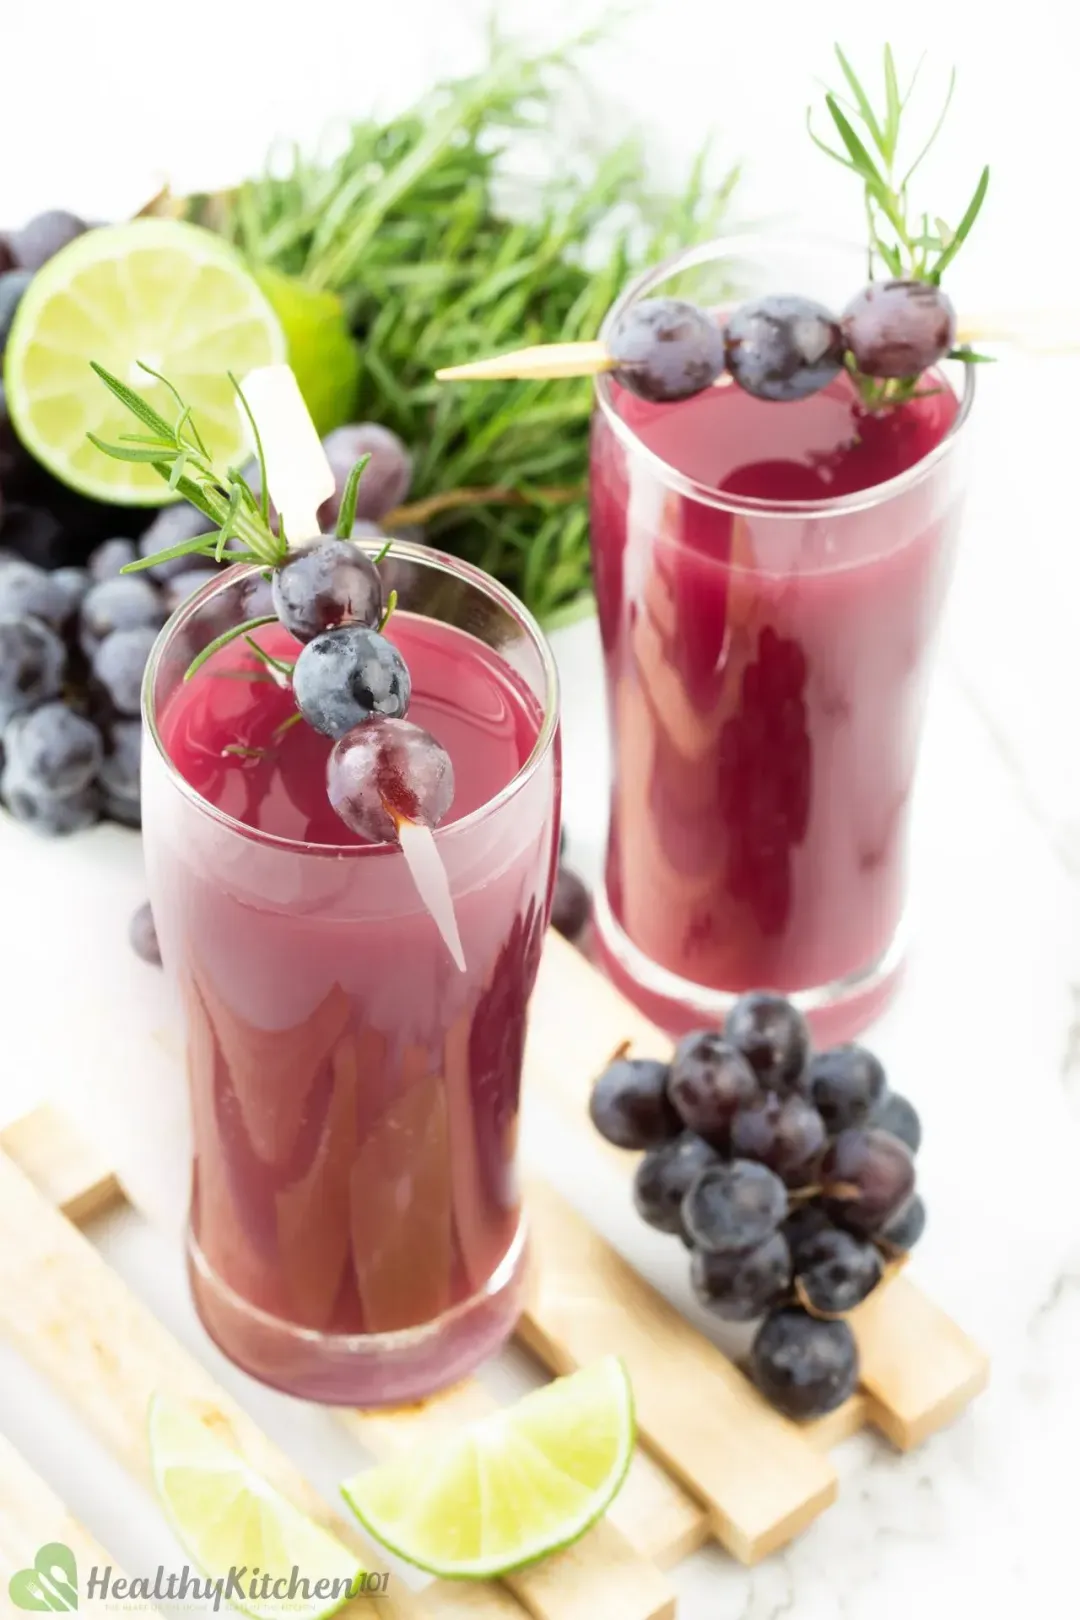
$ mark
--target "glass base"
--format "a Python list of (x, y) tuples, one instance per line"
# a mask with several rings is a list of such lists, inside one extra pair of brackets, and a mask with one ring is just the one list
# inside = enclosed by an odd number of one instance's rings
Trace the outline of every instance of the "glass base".
[[(620, 991), (653, 1022), (676, 1038), (699, 1028), (719, 1028), (741, 991), (726, 991), (695, 983), (654, 963), (633, 944), (614, 917), (602, 884), (594, 897), (593, 950), (595, 960)], [(881, 1013), (892, 998), (902, 973), (907, 941), (901, 925), (884, 953), (868, 966), (829, 984), (784, 992), (808, 1019), (817, 1046), (822, 1047), (853, 1039)]]
[(524, 1220), (506, 1255), (482, 1292), (458, 1304), (432, 1321), (412, 1329), (372, 1335), (329, 1335), (300, 1327), (262, 1311), (242, 1299), (212, 1269), (192, 1235), (188, 1240), (188, 1273), (196, 1310), (208, 1334), (229, 1359), (256, 1379), (293, 1396), (330, 1405), (373, 1407), (399, 1405), (419, 1400), (466, 1377), (482, 1362), (498, 1351), (511, 1334), (523, 1307), (527, 1254)]

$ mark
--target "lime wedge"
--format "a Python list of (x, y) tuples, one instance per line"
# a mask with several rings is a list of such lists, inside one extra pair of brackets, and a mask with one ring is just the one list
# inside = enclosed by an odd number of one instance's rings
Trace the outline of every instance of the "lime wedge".
[[(317, 1620), (336, 1613), (361, 1586), (362, 1568), (355, 1555), (298, 1510), (257, 1474), (230, 1448), (209, 1431), (190, 1408), (160, 1394), (151, 1403), (149, 1424), (151, 1461), (156, 1488), (178, 1539), (196, 1566), (212, 1579), (224, 1581), (223, 1598), (233, 1607), (260, 1620), (289, 1616), (291, 1620)], [(252, 1596), (252, 1583), (257, 1570), (257, 1594)], [(291, 1589), (291, 1596), (279, 1585), (283, 1579)], [(238, 1572), (230, 1589), (230, 1572)]]
[(509, 1572), (575, 1542), (603, 1514), (623, 1483), (633, 1451), (635, 1430), (632, 1390), (621, 1360), (609, 1356), (593, 1366), (556, 1381), (454, 1435), (420, 1447), (401, 1460), (360, 1473), (342, 1486), (343, 1494), (367, 1530), (388, 1549), (418, 1567), (444, 1577), (486, 1579)]
[(32, 454), (60, 479), (90, 497), (121, 504), (159, 506), (173, 498), (153, 467), (110, 459), (87, 440), (88, 430), (111, 443), (138, 426), (89, 368), (92, 359), (146, 396), (170, 421), (179, 413), (167, 389), (139, 368), (140, 360), (171, 379), (189, 405), (217, 466), (243, 463), (250, 453), (227, 371), (241, 378), (249, 370), (286, 359), (285, 337), (272, 307), (235, 252), (212, 233), (181, 222), (150, 218), (85, 233), (56, 255), (35, 276), (21, 302), (5, 349), (4, 380), (8, 408), (20, 437)]
[(348, 328), (341, 300), (333, 292), (309, 287), (301, 281), (266, 267), (258, 267), (252, 272), (281, 322), (287, 345), (289, 361), (320, 437), (354, 419), (360, 374), (360, 351)]

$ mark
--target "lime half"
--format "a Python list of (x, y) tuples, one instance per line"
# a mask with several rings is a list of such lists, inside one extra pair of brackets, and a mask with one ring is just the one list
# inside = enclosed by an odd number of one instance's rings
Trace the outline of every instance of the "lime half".
[(483, 1579), (499, 1576), (573, 1543), (602, 1515), (622, 1485), (632, 1456), (635, 1432), (632, 1392), (625, 1368), (617, 1357), (609, 1357), (586, 1369), (558, 1380), (452, 1436), (420, 1447), (400, 1460), (359, 1474), (342, 1486), (344, 1496), (368, 1531), (390, 1550), (415, 1565), (443, 1577)]
[(247, 441), (227, 371), (242, 378), (249, 370), (286, 359), (286, 342), (275, 311), (234, 251), (213, 233), (178, 221), (146, 219), (87, 232), (61, 251), (36, 274), (18, 308), (5, 352), (4, 381), (8, 408), (23, 444), (58, 478), (90, 497), (120, 504), (158, 506), (173, 498), (153, 467), (109, 458), (86, 439), (89, 430), (110, 443), (140, 427), (89, 368), (92, 359), (142, 394), (170, 421), (180, 413), (166, 388), (139, 368), (139, 360), (168, 377), (187, 403), (219, 468), (247, 460)]
[(336, 1613), (362, 1585), (362, 1566), (350, 1551), (291, 1504), (206, 1427), (189, 1407), (159, 1394), (150, 1405), (150, 1453), (155, 1485), (177, 1537), (197, 1567), (213, 1580), (223, 1581), (223, 1599), (241, 1612), (263, 1619), (317, 1620)]

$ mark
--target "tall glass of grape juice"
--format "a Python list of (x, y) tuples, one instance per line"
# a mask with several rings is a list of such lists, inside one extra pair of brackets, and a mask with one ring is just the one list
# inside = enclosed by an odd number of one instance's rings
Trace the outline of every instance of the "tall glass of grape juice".
[[(613, 782), (605, 878), (596, 906), (598, 948), (615, 980), (657, 1020), (676, 1032), (720, 1022), (733, 996), (754, 986), (783, 990), (811, 1015), (820, 1039), (848, 1038), (866, 1024), (891, 993), (903, 956), (909, 813), (934, 642), (951, 574), (960, 518), (974, 367), (944, 364), (909, 403), (867, 414), (845, 372), (822, 392), (798, 403), (759, 402), (726, 380), (679, 404), (652, 404), (598, 378), (591, 455), (592, 544), (613, 745)], [(638, 279), (611, 312), (606, 329), (637, 299), (674, 294), (722, 312), (749, 295), (799, 292), (839, 311), (866, 280), (866, 254), (820, 243), (733, 238), (694, 249)]]
[[(165, 966), (178, 988), (186, 1030), (193, 1154), (188, 1269), (199, 1317), (225, 1354), (257, 1378), (299, 1396), (341, 1405), (408, 1402), (462, 1377), (507, 1338), (519, 1310), (525, 1241), (515, 1163), (526, 1010), (539, 959), (557, 861), (560, 779), (557, 683), (552, 657), (534, 620), (506, 590), (476, 569), (426, 548), (396, 542), (381, 569), (400, 602), (385, 632), (402, 650), (413, 679), (410, 719), (431, 732), (451, 754), (456, 796), (434, 838), (448, 877), (467, 966), (460, 972), (418, 894), (398, 846), (363, 843), (335, 816), (326, 798), (325, 771), (330, 742), (303, 723), (282, 727), (296, 709), (290, 692), (243, 639), (230, 642), (185, 681), (191, 658), (229, 627), (267, 611), (268, 587), (256, 570), (234, 567), (187, 602), (161, 635), (146, 675), (143, 810), (148, 880)], [(253, 632), (263, 650), (285, 661), (300, 649), (277, 623)]]

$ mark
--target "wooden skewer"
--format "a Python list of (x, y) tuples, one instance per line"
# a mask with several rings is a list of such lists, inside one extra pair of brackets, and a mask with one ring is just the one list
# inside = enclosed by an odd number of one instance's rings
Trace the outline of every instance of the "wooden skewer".
[(593, 375), (610, 369), (616, 364), (601, 341), (587, 341), (534, 346), (436, 371), (436, 380), (455, 381), (564, 378)]
[[(616, 362), (601, 341), (595, 340), (532, 346), (435, 371), (436, 380), (450, 382), (512, 380), (542, 380), (596, 375), (614, 368)], [(1015, 314), (987, 317), (962, 324), (955, 339), (958, 344), (1001, 344), (1030, 354), (1063, 355), (1080, 352), (1080, 329), (1075, 312), (1065, 314), (1038, 316)], [(721, 381), (729, 381), (726, 372)]]

